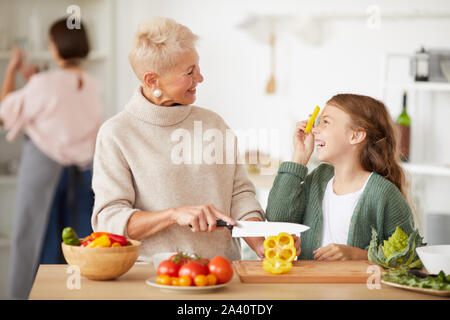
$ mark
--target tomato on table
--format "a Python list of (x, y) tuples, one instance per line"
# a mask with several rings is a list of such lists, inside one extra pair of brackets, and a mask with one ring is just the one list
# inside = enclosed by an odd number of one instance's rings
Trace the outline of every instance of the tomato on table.
[(179, 282), (180, 279), (177, 277), (171, 277), (171, 285), (174, 286), (178, 286), (180, 285)]
[(210, 261), (208, 266), (211, 274), (213, 274), (217, 279), (217, 283), (220, 284), (225, 283), (231, 280), (233, 275), (233, 269), (232, 265), (230, 261), (224, 257), (220, 256), (217, 256), (210, 260)]
[(217, 277), (213, 274), (211, 273), (207, 275), (208, 285), (211, 286), (216, 285), (217, 283)]
[(178, 275), (179, 277), (184, 276), (188, 276), (192, 278), (193, 280), (198, 275), (206, 275), (209, 273), (208, 266), (200, 262), (195, 261), (191, 261), (183, 265), (179, 270)]
[(156, 283), (162, 285), (171, 285), (171, 277), (167, 275), (158, 275), (156, 279)]
[(178, 253), (173, 255), (168, 259), (175, 263), (181, 266), (191, 261), (192, 261), (192, 259), (189, 255), (182, 253)]
[(158, 275), (167, 275), (171, 277), (177, 277), (180, 267), (178, 264), (170, 260), (164, 260), (158, 265), (157, 272)]
[(200, 275), (202, 274), (198, 275), (194, 278), (194, 282), (196, 286), (207, 286), (208, 284), (208, 280), (206, 275)]
[(181, 286), (191, 286), (192, 282), (192, 280), (190, 276), (182, 276), (178, 278), (178, 285)]

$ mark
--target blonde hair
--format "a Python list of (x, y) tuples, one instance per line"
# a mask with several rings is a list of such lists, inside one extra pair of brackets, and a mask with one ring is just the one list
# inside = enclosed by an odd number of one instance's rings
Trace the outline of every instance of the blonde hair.
[(195, 44), (198, 38), (190, 29), (169, 18), (156, 18), (139, 23), (140, 24), (135, 34), (129, 54), (129, 60), (133, 70), (139, 79), (142, 80), (145, 73), (151, 71), (160, 75), (163, 74), (175, 66), (177, 56), (182, 53), (195, 49)]

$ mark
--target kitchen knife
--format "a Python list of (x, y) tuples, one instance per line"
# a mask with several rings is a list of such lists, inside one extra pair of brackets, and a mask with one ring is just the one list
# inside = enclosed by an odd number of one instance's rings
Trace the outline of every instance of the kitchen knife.
[(249, 237), (272, 236), (277, 235), (281, 232), (285, 232), (289, 234), (294, 234), (298, 235), (302, 232), (307, 231), (310, 227), (300, 224), (294, 223), (278, 222), (256, 221), (236, 221), (238, 226), (233, 226), (228, 224), (222, 220), (217, 220), (217, 227), (226, 227), (232, 231), (232, 237)]

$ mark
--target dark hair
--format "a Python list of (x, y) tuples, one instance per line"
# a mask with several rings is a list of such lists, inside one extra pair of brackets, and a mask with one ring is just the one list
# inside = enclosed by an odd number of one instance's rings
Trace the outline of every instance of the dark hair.
[(79, 21), (80, 28), (69, 29), (67, 26), (67, 18), (62, 18), (51, 25), (49, 33), (51, 39), (55, 44), (59, 54), (62, 59), (66, 60), (68, 65), (75, 65), (79, 64), (80, 60), (86, 57), (89, 52), (89, 43), (86, 30), (83, 24)]

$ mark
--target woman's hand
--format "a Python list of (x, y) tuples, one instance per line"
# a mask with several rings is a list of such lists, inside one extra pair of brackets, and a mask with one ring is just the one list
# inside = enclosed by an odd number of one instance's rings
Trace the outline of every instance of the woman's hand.
[(320, 261), (324, 260), (328, 261), (345, 260), (367, 260), (368, 258), (367, 253), (369, 253), (365, 250), (358, 248), (340, 244), (329, 244), (328, 246), (322, 247), (318, 249), (313, 252), (314, 256), (314, 260), (318, 260)]
[(8, 63), (7, 68), (5, 73), (1, 90), (0, 95), (0, 100), (2, 100), (10, 93), (15, 90), (15, 77), (16, 73), (21, 67), (23, 63), (23, 58), (24, 54), (23, 50), (18, 47), (14, 45), (11, 57)]
[(296, 127), (294, 133), (293, 141), (294, 147), (294, 152), (293, 156), (292, 161), (306, 166), (314, 150), (314, 135), (311, 133), (305, 133), (304, 131), (306, 127), (308, 120), (304, 120), (296, 123)]
[(11, 57), (8, 63), (8, 70), (12, 71), (16, 72), (15, 71), (19, 70), (22, 65), (23, 61), (24, 53), (22, 49), (17, 46), (14, 46), (13, 48)]
[(27, 82), (30, 78), (32, 76), (38, 72), (38, 68), (36, 65), (29, 63), (22, 63), (20, 70), (23, 77)]
[(182, 226), (189, 226), (193, 232), (197, 232), (201, 231), (206, 232), (211, 232), (215, 230), (216, 226), (216, 220), (220, 219), (234, 226), (238, 224), (230, 217), (210, 204), (211, 205), (190, 206), (180, 207), (172, 209), (171, 216), (174, 222)]

